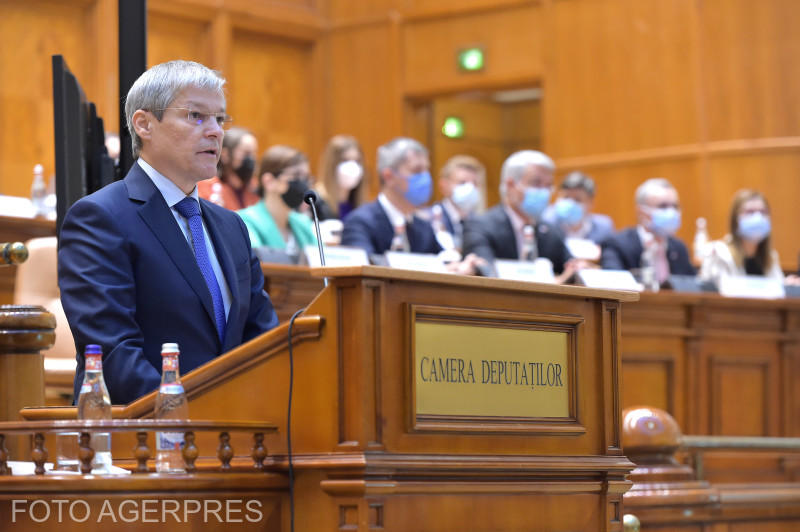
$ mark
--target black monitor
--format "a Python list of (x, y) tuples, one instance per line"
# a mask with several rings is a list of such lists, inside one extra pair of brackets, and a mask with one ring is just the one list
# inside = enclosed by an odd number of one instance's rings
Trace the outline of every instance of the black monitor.
[(52, 55), (55, 156), (55, 169), (57, 210), (56, 231), (59, 235), (64, 216), (72, 204), (82, 197), (95, 191), (116, 179), (115, 167), (105, 148), (103, 121), (97, 115), (95, 105), (88, 100), (77, 79), (70, 71), (62, 55)]

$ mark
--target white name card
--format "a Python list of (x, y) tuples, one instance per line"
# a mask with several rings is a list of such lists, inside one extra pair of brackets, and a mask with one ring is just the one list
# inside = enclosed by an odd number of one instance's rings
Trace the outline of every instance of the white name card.
[[(326, 266), (360, 266), (369, 265), (369, 259), (366, 251), (360, 248), (341, 246), (324, 246)], [(309, 266), (314, 267), (321, 267), (321, 262), (319, 256), (318, 246), (314, 245), (307, 245), (304, 249), (304, 253)]]
[(642, 291), (644, 286), (638, 283), (630, 271), (626, 270), (607, 270), (587, 268), (577, 272), (577, 276), (581, 284), (587, 287), (596, 288), (637, 291)]
[(601, 254), (601, 248), (594, 242), (588, 239), (567, 237), (565, 240), (565, 244), (572, 257), (578, 259), (582, 259), (594, 262), (599, 261)]
[(533, 261), (527, 261), (500, 259), (496, 259), (494, 263), (498, 278), (504, 279), (544, 283), (555, 283), (555, 278), (552, 263), (548, 258), (540, 257)]
[(719, 279), (718, 288), (720, 295), (728, 297), (754, 298), (765, 299), (778, 299), (785, 298), (785, 289), (781, 280), (768, 278), (760, 276), (724, 276)]
[(389, 266), (393, 268), (438, 273), (448, 273), (444, 263), (437, 255), (429, 254), (411, 253), (391, 251), (386, 251), (385, 257)]

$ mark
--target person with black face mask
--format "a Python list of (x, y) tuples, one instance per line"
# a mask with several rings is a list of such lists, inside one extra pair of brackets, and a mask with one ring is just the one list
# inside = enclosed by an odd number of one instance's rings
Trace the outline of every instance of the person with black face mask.
[(259, 201), (259, 197), (254, 191), (252, 185), (252, 179), (255, 173), (256, 156), (258, 149), (256, 138), (251, 132), (244, 128), (238, 127), (232, 127), (225, 133), (217, 169), (217, 177), (198, 183), (198, 192), (201, 197), (231, 210), (238, 210), (255, 204)]
[(277, 250), (282, 250), (291, 255), (295, 255), (307, 245), (316, 245), (313, 226), (309, 218), (296, 210), (303, 202), (303, 197), (309, 186), (310, 176), (308, 158), (297, 149), (282, 145), (277, 145), (268, 149), (261, 158), (259, 189), (261, 200), (255, 204), (238, 212), (247, 227), (253, 247), (265, 246)]

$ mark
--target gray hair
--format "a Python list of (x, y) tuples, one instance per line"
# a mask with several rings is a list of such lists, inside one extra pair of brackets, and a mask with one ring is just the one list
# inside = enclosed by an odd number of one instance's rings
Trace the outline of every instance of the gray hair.
[(221, 94), (224, 102), (223, 87), (226, 81), (220, 74), (197, 62), (180, 60), (176, 60), (156, 65), (147, 70), (134, 82), (127, 95), (125, 103), (125, 111), (127, 127), (131, 135), (133, 156), (137, 158), (142, 147), (142, 141), (136, 133), (132, 123), (134, 113), (140, 109), (152, 112), (160, 122), (163, 117), (163, 109), (168, 107), (183, 90), (190, 87), (203, 89)]
[(382, 181), (383, 170), (389, 168), (395, 170), (403, 163), (410, 152), (416, 152), (428, 157), (428, 150), (420, 143), (413, 139), (405, 137), (398, 137), (377, 148), (377, 169)]
[(566, 175), (560, 186), (560, 189), (565, 190), (576, 190), (580, 189), (585, 191), (591, 199), (595, 197), (595, 183), (593, 179), (584, 173), (577, 171), (573, 171)]
[(555, 165), (552, 159), (542, 152), (533, 150), (522, 150), (514, 153), (507, 158), (504, 162), (501, 169), (501, 177), (499, 187), (499, 192), (502, 199), (505, 200), (506, 194), (506, 183), (511, 180), (518, 182), (525, 173), (526, 169), (531, 166), (538, 166), (543, 167), (551, 171), (555, 171)]
[(635, 193), (635, 201), (637, 205), (645, 205), (650, 196), (664, 189), (674, 190), (674, 186), (667, 180), (663, 178), (652, 178), (647, 180), (638, 187)]

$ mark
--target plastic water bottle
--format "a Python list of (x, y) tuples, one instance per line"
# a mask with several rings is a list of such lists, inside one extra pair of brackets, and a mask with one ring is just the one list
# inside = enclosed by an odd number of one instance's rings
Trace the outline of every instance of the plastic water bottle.
[[(91, 344), (86, 346), (85, 353), (85, 370), (83, 383), (80, 390), (77, 407), (79, 420), (112, 420), (110, 396), (103, 377), (102, 362), (102, 348), (98, 345)], [(110, 433), (94, 432), (91, 435), (91, 446), (95, 452), (92, 464), (93, 473), (109, 473), (112, 465)]]
[[(179, 349), (177, 343), (163, 343), (162, 348), (162, 378), (155, 406), (155, 420), (188, 420), (188, 404), (183, 386), (180, 379), (179, 364)], [(161, 432), (156, 434), (156, 471), (160, 473), (180, 473), (185, 471), (182, 449), (184, 437), (184, 432)]]
[(709, 235), (707, 229), (707, 223), (705, 217), (699, 217), (696, 221), (696, 231), (693, 243), (693, 254), (694, 262), (698, 265), (702, 263), (705, 256), (706, 250), (709, 240)]
[(406, 228), (404, 224), (399, 224), (394, 226), (394, 231), (395, 233), (390, 246), (391, 251), (405, 252), (409, 252), (410, 248), (406, 233)]
[(33, 173), (33, 180), (31, 188), (31, 200), (34, 210), (34, 217), (46, 217), (48, 209), (46, 205), (47, 189), (43, 174), (43, 167), (40, 163), (34, 166)]
[(522, 249), (520, 255), (520, 260), (525, 261), (535, 261), (538, 257), (538, 247), (535, 238), (535, 230), (533, 226), (529, 225), (525, 225), (523, 228), (523, 236)]
[(651, 291), (655, 292), (659, 291), (660, 287), (659, 283), (656, 277), (655, 260), (655, 254), (656, 250), (654, 245), (645, 245), (641, 255), (640, 264), (640, 281), (646, 291)]
[(455, 250), (456, 247), (453, 235), (447, 231), (446, 225), (444, 222), (444, 214), (441, 205), (436, 204), (431, 208), (432, 216), (431, 225), (435, 235), (435, 237), (441, 248), (445, 251)]

